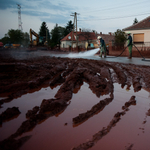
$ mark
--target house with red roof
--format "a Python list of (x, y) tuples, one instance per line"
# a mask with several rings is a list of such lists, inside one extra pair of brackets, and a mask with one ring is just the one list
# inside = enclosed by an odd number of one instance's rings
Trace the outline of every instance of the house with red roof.
[(113, 33), (109, 32), (108, 34), (103, 34), (101, 31), (100, 34), (97, 34), (97, 38), (99, 36), (101, 36), (103, 40), (104, 40), (106, 45), (109, 46), (110, 43), (114, 43), (115, 39), (115, 37)]
[(133, 43), (137, 45), (138, 47), (138, 45), (142, 45), (143, 44), (148, 46), (149, 48), (150, 46), (150, 16), (137, 23), (128, 27), (123, 29), (124, 32), (126, 33), (130, 32), (133, 39)]
[(60, 46), (62, 50), (71, 50), (71, 46), (72, 48), (76, 48), (78, 44), (78, 47), (81, 51), (81, 49), (84, 50), (96, 48), (98, 48), (100, 43), (98, 39), (97, 41), (97, 37), (100, 36), (103, 38), (107, 46), (108, 44), (109, 46), (110, 41), (112, 44), (114, 41), (115, 37), (112, 33), (106, 34), (102, 34), (102, 32), (100, 32), (100, 34), (93, 32), (82, 32), (80, 28), (80, 31), (76, 33), (77, 32), (71, 32), (61, 40), (61, 46)]
[(90, 49), (97, 48), (98, 46), (98, 42), (96, 34), (93, 32), (82, 32), (80, 28), (80, 31), (76, 32), (78, 33), (71, 31), (73, 32), (71, 32), (61, 40), (61, 44), (60, 48), (63, 50), (71, 50), (71, 48), (76, 49), (78, 46), (78, 49), (86, 50), (87, 48)]

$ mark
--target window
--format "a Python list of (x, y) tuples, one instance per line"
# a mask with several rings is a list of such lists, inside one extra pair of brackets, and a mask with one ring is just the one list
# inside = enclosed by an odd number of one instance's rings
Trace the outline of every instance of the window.
[(133, 34), (133, 42), (136, 43), (144, 43), (144, 33), (139, 33), (141, 34)]

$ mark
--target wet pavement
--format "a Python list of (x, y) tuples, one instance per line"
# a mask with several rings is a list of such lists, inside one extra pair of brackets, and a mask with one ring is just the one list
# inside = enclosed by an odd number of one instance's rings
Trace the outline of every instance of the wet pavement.
[(84, 56), (84, 52), (78, 53), (71, 53), (67, 54), (59, 53), (61, 54), (57, 53), (57, 54), (54, 52), (50, 52), (44, 51), (46, 52), (41, 51), (37, 51), (40, 53), (44, 53), (40, 55), (45, 55), (57, 57), (61, 57), (76, 58), (91, 59), (95, 60), (99, 60), (113, 62), (117, 62), (130, 64), (141, 65), (148, 65), (149, 67), (150, 63), (150, 58), (145, 58), (145, 61), (143, 61), (143, 58), (141, 58), (133, 57), (132, 59), (128, 59), (128, 57), (124, 57), (120, 56), (122, 57), (110, 56), (108, 55), (106, 58), (102, 57), (102, 58), (97, 55), (91, 54), (93, 55), (89, 55), (85, 56), (87, 55)]
[(141, 65), (148, 65), (149, 67), (150, 63), (150, 59), (149, 58), (145, 59), (145, 61), (142, 60), (142, 58), (138, 58), (134, 57), (131, 59), (126, 58), (128, 57), (116, 57), (112, 58), (112, 56), (107, 56), (107, 58), (100, 58), (100, 60), (103, 60), (113, 62), (117, 62), (130, 64)]
[(112, 62), (116, 62), (128, 64), (143, 65), (150, 65), (150, 58), (145, 58), (145, 60), (144, 62), (142, 56), (141, 58), (133, 57), (132, 59), (128, 59), (128, 57), (122, 57), (109, 56), (109, 55), (105, 58), (103, 57), (101, 58), (97, 55), (94, 54), (99, 50), (97, 49), (93, 49), (95, 50), (85, 51), (87, 52), (74, 53), (68, 52), (56, 51), (38, 50), (31, 50), (33, 51), (25, 50), (0, 50), (0, 54), (7, 55), (5, 56), (9, 55), (14, 58), (17, 59), (27, 59), (43, 56), (60, 57), (67, 58), (65, 57), (72, 58), (79, 58), (88, 59), (99, 60)]

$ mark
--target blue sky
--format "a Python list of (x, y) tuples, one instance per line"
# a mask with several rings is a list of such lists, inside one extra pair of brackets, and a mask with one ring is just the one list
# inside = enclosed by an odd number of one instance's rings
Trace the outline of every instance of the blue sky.
[(127, 27), (133, 24), (133, 20), (136, 18), (140, 21), (149, 16), (150, 16), (150, 10), (149, 8), (150, 4), (150, 0), (139, 0), (135, 1), (127, 0), (126, 1), (122, 0), (93, 0), (91, 1), (83, 0), (29, 0), (0, 0), (0, 40), (7, 33), (9, 29), (18, 29), (18, 13), (17, 4), (21, 4), (21, 18), (22, 22), (23, 32), (29, 32), (30, 28), (31, 28), (38, 33), (41, 25), (43, 21), (45, 21), (49, 30), (51, 31), (57, 23), (60, 26), (65, 27), (69, 20), (73, 21), (73, 17), (69, 15), (75, 12), (80, 13), (77, 17), (78, 21), (77, 22), (78, 30), (79, 28), (86, 29), (95, 30), (98, 32), (102, 32), (106, 34), (109, 32), (114, 32), (118, 29), (122, 29)]

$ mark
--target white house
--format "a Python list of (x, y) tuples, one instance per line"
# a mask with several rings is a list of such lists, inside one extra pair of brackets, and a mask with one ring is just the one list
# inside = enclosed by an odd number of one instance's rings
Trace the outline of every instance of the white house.
[(61, 49), (64, 50), (71, 49), (71, 47), (74, 48), (76, 48), (78, 44), (78, 47), (85, 49), (87, 49), (87, 47), (89, 48), (93, 48), (98, 47), (96, 34), (93, 32), (81, 32), (81, 29), (80, 31), (76, 32), (78, 33), (74, 32), (74, 35), (73, 32), (71, 32), (61, 40)]
[(126, 33), (130, 32), (133, 39), (133, 42), (135, 45), (140, 47), (144, 45), (144, 47), (150, 47), (150, 16), (141, 21), (133, 25), (123, 29), (124, 32)]

